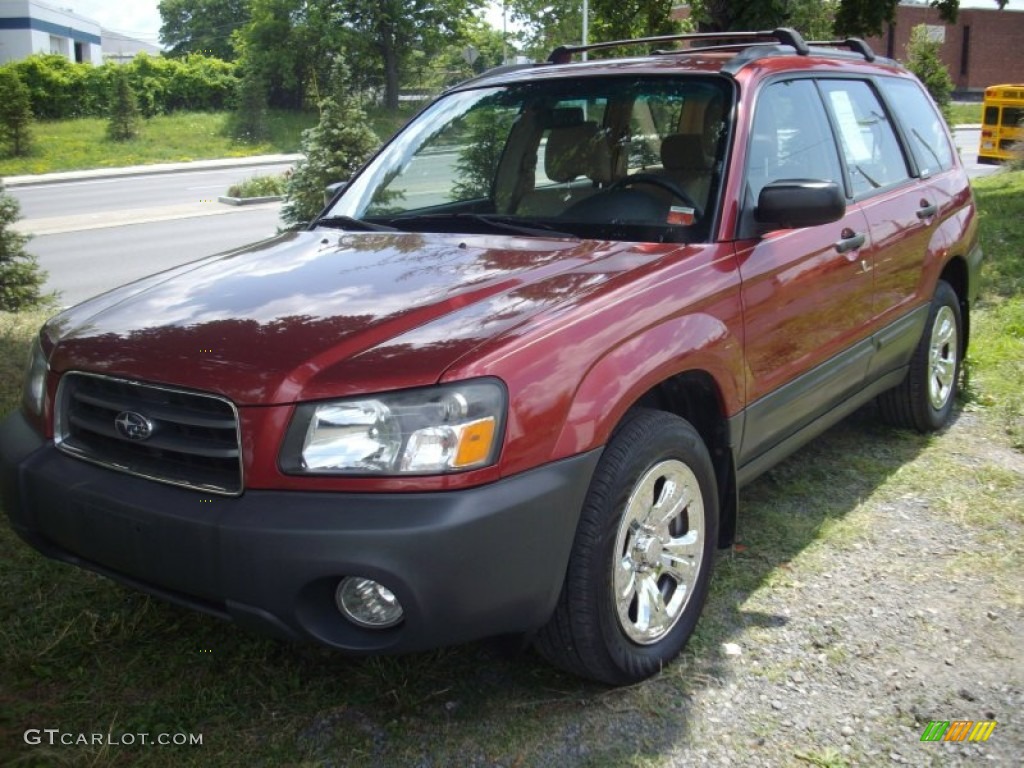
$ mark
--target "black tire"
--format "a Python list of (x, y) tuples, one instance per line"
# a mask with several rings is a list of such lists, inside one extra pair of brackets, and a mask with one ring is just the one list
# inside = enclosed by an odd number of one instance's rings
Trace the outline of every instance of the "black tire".
[[(707, 450), (696, 430), (685, 420), (664, 412), (636, 408), (628, 414), (608, 444), (595, 471), (581, 515), (556, 612), (534, 640), (535, 648), (554, 665), (586, 678), (614, 685), (632, 684), (653, 675), (679, 654), (695, 627), (707, 595), (718, 528), (718, 501), (714, 470)], [(655, 520), (656, 501), (679, 513)], [(653, 607), (651, 622), (646, 621), (644, 607)], [(646, 508), (645, 524), (638, 518)], [(624, 597), (616, 600), (616, 587)], [(665, 615), (658, 613), (659, 600)]]
[(931, 305), (925, 329), (911, 360), (908, 373), (901, 384), (881, 394), (877, 399), (882, 417), (888, 424), (925, 433), (939, 429), (949, 422), (954, 406), (959, 383), (963, 348), (962, 318), (959, 297), (948, 283), (939, 280)]

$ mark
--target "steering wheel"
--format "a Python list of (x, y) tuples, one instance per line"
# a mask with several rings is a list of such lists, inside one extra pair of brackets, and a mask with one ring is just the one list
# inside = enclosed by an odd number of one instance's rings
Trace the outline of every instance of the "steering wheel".
[(663, 189), (693, 209), (695, 218), (700, 218), (703, 214), (703, 210), (676, 181), (670, 178), (650, 173), (638, 173), (620, 178), (609, 186), (608, 190), (622, 189), (637, 184), (647, 184)]

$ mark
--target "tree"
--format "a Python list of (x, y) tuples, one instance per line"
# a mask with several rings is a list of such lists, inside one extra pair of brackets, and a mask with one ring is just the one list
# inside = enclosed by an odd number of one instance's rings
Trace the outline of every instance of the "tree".
[(287, 223), (292, 224), (309, 221), (323, 208), (325, 187), (330, 183), (347, 180), (380, 144), (380, 140), (373, 131), (357, 98), (350, 90), (348, 68), (343, 59), (339, 56), (334, 62), (328, 84), (329, 93), (320, 103), (321, 114), (319, 124), (303, 132), (302, 145), (305, 160), (300, 161), (289, 179), (282, 216)]
[(13, 225), (19, 217), (20, 208), (16, 199), (4, 192), (0, 183), (0, 311), (13, 312), (40, 304), (47, 299), (39, 293), (46, 277), (46, 272), (41, 270), (35, 257), (27, 252), (24, 247), (29, 237), (14, 230)]
[(118, 66), (113, 71), (111, 77), (112, 96), (107, 129), (108, 138), (115, 141), (126, 141), (136, 137), (139, 131), (140, 115), (136, 95), (131, 85), (128, 72), (124, 67)]
[(228, 128), (230, 135), (239, 140), (250, 142), (259, 142), (268, 136), (267, 113), (267, 87), (262, 75), (247, 68), (243, 72), (236, 93), (233, 111), (229, 119)]
[[(670, 18), (672, 6), (678, 5), (670, 0), (590, 0), (589, 42), (615, 40), (674, 33), (678, 30), (678, 24)], [(582, 16), (581, 3), (576, 0), (509, 0), (513, 18), (527, 28), (523, 37), (529, 51), (536, 58), (545, 58), (554, 47), (563, 44), (579, 44), (582, 40)]]
[(473, 10), (482, 5), (482, 0), (350, 0), (337, 3), (338, 14), (355, 33), (353, 56), (367, 55), (378, 56), (383, 68), (384, 100), (387, 109), (397, 110), (399, 90), (405, 65), (411, 51), (422, 51), (429, 57), (436, 55), (446, 44), (457, 37), (460, 20)]
[(197, 53), (229, 61), (235, 60), (236, 53), (231, 41), (231, 34), (248, 22), (250, 2), (246, 0), (161, 0), (158, 5), (162, 21), (159, 40), (168, 48), (167, 55), (176, 57), (191, 53)]
[(28, 154), (31, 144), (30, 128), (32, 120), (32, 112), (30, 92), (13, 68), (3, 67), (0, 71), (0, 146), (6, 145), (13, 156)]
[(926, 24), (914, 26), (906, 48), (907, 56), (906, 67), (918, 77), (927, 89), (944, 114), (948, 117), (948, 110), (954, 85), (947, 68), (940, 57), (941, 43), (930, 38)]

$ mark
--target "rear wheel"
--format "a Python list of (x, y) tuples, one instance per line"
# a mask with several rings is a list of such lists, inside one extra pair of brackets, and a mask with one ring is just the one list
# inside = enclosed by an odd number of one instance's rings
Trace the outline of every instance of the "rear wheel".
[(574, 673), (610, 684), (629, 684), (650, 676), (678, 655), (695, 626), (707, 594), (718, 525), (718, 501), (711, 459), (696, 430), (685, 420), (663, 412), (639, 409), (632, 411), (610, 441), (595, 472), (581, 517), (556, 613), (534, 641), (538, 649), (551, 662)]
[(922, 433), (939, 429), (949, 421), (954, 405), (960, 374), (962, 342), (962, 322), (959, 299), (949, 283), (939, 281), (932, 302), (925, 330), (913, 355), (907, 376), (901, 384), (879, 396), (878, 401), (883, 418), (889, 423), (901, 427), (915, 429)]

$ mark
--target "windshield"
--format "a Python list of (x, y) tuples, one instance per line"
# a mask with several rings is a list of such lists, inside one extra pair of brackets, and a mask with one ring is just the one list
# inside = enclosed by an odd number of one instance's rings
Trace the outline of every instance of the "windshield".
[(622, 76), (550, 80), (456, 92), (441, 98), (414, 120), (352, 182), (318, 225), (356, 228), (357, 220), (407, 231), (483, 231), (620, 240), (694, 242), (708, 237), (713, 202), (720, 188), (731, 90), (725, 79), (712, 77)]

